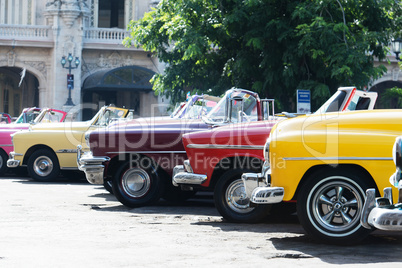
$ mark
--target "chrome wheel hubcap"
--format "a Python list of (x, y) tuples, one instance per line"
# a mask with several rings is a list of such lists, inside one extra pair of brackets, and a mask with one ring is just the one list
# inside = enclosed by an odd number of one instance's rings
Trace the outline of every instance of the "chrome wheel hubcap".
[(53, 163), (51, 159), (49, 157), (45, 156), (40, 156), (34, 161), (33, 168), (36, 174), (43, 177), (48, 175), (52, 172), (53, 168)]
[(352, 184), (342, 181), (336, 181), (324, 184), (323, 184), (316, 190), (311, 200), (311, 204), (312, 212), (317, 224), (331, 232), (344, 233), (360, 222), (360, 215), (364, 200), (359, 193), (359, 189)]
[(139, 198), (142, 197), (147, 194), (151, 186), (151, 180), (148, 174), (145, 170), (137, 168), (133, 168), (128, 170), (123, 174), (122, 179), (122, 187), (125, 192), (126, 193), (131, 197), (135, 198)]
[(238, 213), (248, 213), (255, 209), (249, 206), (249, 198), (247, 198), (243, 182), (241, 179), (236, 179), (238, 180), (233, 181), (227, 188), (225, 195), (225, 199), (230, 209)]

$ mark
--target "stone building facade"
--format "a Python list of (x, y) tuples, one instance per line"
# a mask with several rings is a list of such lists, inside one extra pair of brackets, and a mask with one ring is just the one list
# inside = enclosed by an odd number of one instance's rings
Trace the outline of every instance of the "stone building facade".
[[(71, 108), (86, 108), (82, 114), (83, 119), (88, 119), (101, 106), (111, 104), (133, 108), (139, 116), (159, 115), (165, 113), (167, 101), (153, 93), (149, 79), (155, 73), (163, 72), (164, 66), (149, 53), (134, 47), (128, 48), (122, 45), (122, 41), (130, 33), (125, 29), (131, 20), (137, 20), (159, 2), (154, 0), (32, 0), (0, 0), (0, 110), (17, 117), (23, 107), (52, 107), (67, 110)], [(73, 88), (68, 89), (66, 76), (70, 73), (74, 76)], [(70, 65), (67, 58), (70, 53), (73, 60)], [(67, 60), (64, 66), (60, 63), (63, 57)], [(75, 64), (77, 58), (79, 62), (78, 68)], [(71, 102), (67, 101), (71, 95)]]

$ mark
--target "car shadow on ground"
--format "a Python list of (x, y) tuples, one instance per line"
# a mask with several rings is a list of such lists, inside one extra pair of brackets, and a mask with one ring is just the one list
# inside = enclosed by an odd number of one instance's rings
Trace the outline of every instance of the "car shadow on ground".
[[(339, 246), (317, 243), (306, 235), (297, 218), (297, 214), (269, 216), (261, 223), (256, 224), (236, 223), (227, 222), (220, 215), (214, 205), (212, 193), (200, 193), (183, 203), (176, 203), (168, 202), (162, 199), (156, 205), (136, 208), (130, 208), (123, 205), (111, 194), (101, 186), (90, 185), (84, 180), (71, 181), (71, 177), (67, 179), (62, 177), (56, 182), (43, 183), (34, 181), (30, 178), (14, 176), (2, 179), (13, 180), (18, 183), (29, 184), (81, 184), (86, 187), (93, 187), (95, 194), (88, 196), (94, 200), (81, 205), (100, 212), (117, 212), (130, 214), (134, 217), (146, 217), (151, 214), (150, 222), (164, 223), (158, 217), (167, 217), (173, 221), (183, 219), (190, 219), (190, 225), (210, 226), (226, 232), (252, 232), (260, 234), (266, 238), (267, 243), (271, 243), (276, 252), (265, 251), (262, 253), (266, 259), (277, 258), (292, 259), (317, 258), (328, 264), (371, 264), (375, 265), (392, 262), (402, 262), (402, 255), (398, 254), (402, 251), (402, 234), (390, 232), (375, 231), (358, 245), (348, 246)], [(390, 252), (396, 253), (391, 256)]]
[[(291, 254), (282, 256), (280, 255), (275, 257), (280, 258), (319, 258), (321, 261), (332, 264), (374, 264), (394, 262), (402, 262), (402, 256), (399, 254), (402, 249), (402, 236), (395, 233), (389, 232), (375, 231), (365, 239), (358, 244), (347, 246), (341, 246), (319, 243), (311, 239), (308, 235), (304, 235), (297, 237), (290, 237), (276, 238), (274, 237), (269, 239), (277, 250), (290, 250), (300, 252), (293, 256)], [(390, 257), (390, 252), (395, 252), (394, 257)]]
[(252, 231), (261, 233), (272, 232), (290, 232), (299, 234), (303, 233), (296, 214), (268, 216), (260, 223), (255, 224), (241, 223), (235, 223), (227, 221), (221, 216), (215, 207), (213, 199), (213, 194), (205, 192), (198, 193), (192, 198), (184, 202), (179, 203), (169, 202), (163, 199), (151, 206), (147, 206), (135, 208), (130, 208), (123, 205), (111, 194), (105, 191), (104, 193), (99, 193), (91, 196), (91, 197), (104, 199), (105, 203), (100, 202), (95, 205), (92, 203), (92, 208), (100, 211), (123, 212), (125, 211), (129, 213), (146, 215), (149, 214), (157, 216), (159, 214), (176, 217), (182, 215), (193, 215), (195, 220), (191, 225), (207, 225), (218, 228), (225, 232), (234, 231)]
[[(99, 202), (98, 209), (105, 211), (119, 211), (117, 212), (126, 211), (132, 213), (155, 214), (161, 214), (161, 213), (169, 215), (188, 214), (194, 214), (202, 216), (219, 217), (220, 215), (216, 210), (214, 204), (212, 195), (207, 193), (203, 193), (201, 194), (197, 193), (196, 196), (190, 199), (183, 202), (171, 202), (161, 199), (153, 205), (145, 206), (136, 208), (132, 208), (125, 206), (118, 201), (115, 196), (105, 190), (104, 192), (99, 192), (96, 194), (89, 196), (91, 197), (106, 201), (105, 203)], [(102, 188), (104, 187), (97, 187), (98, 190)]]
[[(115, 205), (98, 208), (102, 211), (125, 211), (135, 214), (150, 214), (154, 215), (161, 214), (170, 216), (181, 215), (195, 215), (199, 216), (190, 224), (195, 225), (205, 225), (220, 229), (225, 232), (251, 232), (267, 234), (267, 241), (271, 242), (278, 252), (274, 253), (265, 252), (267, 258), (285, 258), (289, 259), (314, 258), (318, 258), (322, 261), (331, 264), (377, 264), (385, 262), (402, 262), (402, 256), (398, 253), (402, 251), (402, 235), (391, 232), (375, 231), (360, 243), (356, 245), (348, 246), (339, 246), (322, 243), (318, 243), (305, 233), (298, 220), (296, 213), (285, 215), (268, 215), (263, 222), (254, 224), (240, 223), (232, 223), (227, 221), (222, 218), (214, 206), (212, 195), (197, 196), (181, 204), (177, 204), (161, 200), (156, 205), (137, 208), (128, 208), (118, 202), (113, 195), (105, 192), (93, 196), (105, 198), (105, 201), (112, 201)], [(390, 260), (389, 253), (389, 252), (395, 252), (394, 258)]]
[(15, 174), (7, 174), (7, 177), (0, 177), (0, 179), (9, 180), (13, 180), (20, 183), (30, 183), (47, 184), (68, 183), (70, 183), (89, 184), (85, 177), (85, 174), (81, 172), (77, 171), (63, 171), (55, 180), (46, 182), (41, 182), (33, 180), (33, 179), (26, 174), (27, 175)]

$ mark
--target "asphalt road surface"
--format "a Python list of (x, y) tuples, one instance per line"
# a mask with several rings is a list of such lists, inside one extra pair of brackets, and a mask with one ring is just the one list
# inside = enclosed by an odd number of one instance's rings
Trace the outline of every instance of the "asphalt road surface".
[(215, 209), (210, 195), (198, 195), (181, 206), (161, 201), (154, 206), (132, 209), (125, 207), (102, 187), (88, 184), (85, 180), (64, 180), (52, 183), (39, 183), (23, 177), (0, 178), (0, 267), (258, 267), (330, 267), (342, 265), (344, 267), (402, 267), (402, 234), (375, 231), (361, 245), (344, 247), (315, 243), (305, 234), (295, 215), (272, 219), (260, 224), (236, 224), (225, 222)]

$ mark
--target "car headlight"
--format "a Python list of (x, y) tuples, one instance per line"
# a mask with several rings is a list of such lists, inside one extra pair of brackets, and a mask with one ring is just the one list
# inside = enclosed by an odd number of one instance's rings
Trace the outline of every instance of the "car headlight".
[(398, 136), (400, 137), (397, 137), (393, 147), (393, 153), (392, 151), (393, 159), (393, 160), (396, 166), (396, 168), (402, 171), (402, 136)]
[(269, 152), (271, 139), (270, 137), (268, 138), (263, 150), (264, 157), (265, 161), (267, 161), (269, 164)]

